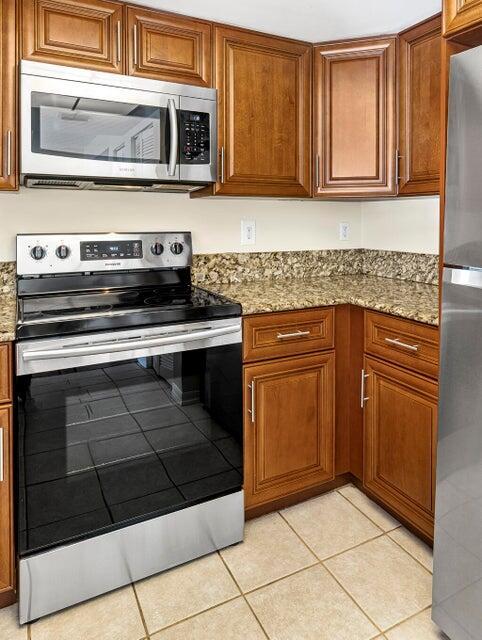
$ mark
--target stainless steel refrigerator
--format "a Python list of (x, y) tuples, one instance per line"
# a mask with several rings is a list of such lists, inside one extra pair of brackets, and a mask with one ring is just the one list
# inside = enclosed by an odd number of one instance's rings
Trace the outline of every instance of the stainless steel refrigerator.
[(440, 407), (438, 438), (434, 560), (433, 619), (452, 640), (482, 640), (482, 46), (452, 57), (450, 73), (448, 146), (444, 249), (444, 267), (442, 289)]

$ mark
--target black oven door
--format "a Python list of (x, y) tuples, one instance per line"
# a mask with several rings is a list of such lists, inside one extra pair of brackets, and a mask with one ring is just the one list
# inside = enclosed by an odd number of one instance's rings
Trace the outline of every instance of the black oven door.
[[(221, 326), (208, 329), (213, 337), (195, 337), (204, 331), (194, 325), (186, 340), (173, 343), (177, 334), (174, 329), (157, 337), (151, 332), (143, 349), (131, 332), (118, 332), (116, 341), (101, 336), (69, 338), (62, 348), (51, 340), (24, 341), (17, 348), (17, 365), (21, 374), (17, 379), (18, 401), (18, 437), (19, 555), (23, 556), (171, 512), (240, 490), (243, 477), (242, 430), (241, 336), (239, 319), (215, 322)], [(131, 342), (130, 352), (118, 347)], [(75, 355), (75, 340), (78, 351), (89, 355)], [(55, 355), (63, 349), (66, 355)]]

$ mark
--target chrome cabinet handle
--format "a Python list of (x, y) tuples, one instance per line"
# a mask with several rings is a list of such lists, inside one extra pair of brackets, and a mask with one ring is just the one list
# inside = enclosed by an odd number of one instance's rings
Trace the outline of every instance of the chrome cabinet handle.
[(171, 145), (169, 161), (168, 172), (168, 176), (175, 176), (177, 164), (178, 149), (179, 137), (176, 106), (174, 100), (170, 98), (168, 101), (168, 107), (171, 132)]
[(292, 333), (285, 334), (279, 333), (277, 335), (277, 339), (281, 340), (285, 339), (303, 337), (310, 335), (311, 331), (303, 331), (299, 330), (299, 331)]
[(4, 446), (3, 442), (4, 438), (4, 428), (0, 426), (0, 482), (4, 482)]
[(369, 400), (369, 399), (370, 398), (365, 396), (365, 381), (369, 376), (369, 374), (366, 374), (364, 369), (362, 369), (361, 374), (361, 382), (360, 403), (362, 410), (365, 406), (365, 402)]
[(248, 386), (249, 391), (250, 389), (251, 395), (251, 409), (248, 409), (248, 413), (249, 413), (251, 417), (251, 421), (254, 425), (256, 416), (255, 413), (255, 386), (256, 380), (254, 377), (252, 381)]
[(315, 158), (315, 180), (316, 188), (320, 188), (320, 156), (317, 154)]
[(134, 65), (136, 65), (137, 67), (138, 61), (138, 51), (137, 30), (137, 26), (138, 25), (134, 24), (133, 29), (133, 53)]
[(4, 154), (5, 160), (4, 165), (5, 169), (5, 176), (6, 178), (10, 177), (12, 170), (12, 131), (8, 130), (6, 133), (6, 139), (5, 150)]
[(385, 342), (390, 344), (404, 348), (414, 352), (418, 352), (419, 348), (419, 345), (413, 345), (406, 343), (402, 342), (400, 339), (396, 338), (385, 338)]
[(225, 150), (223, 145), (220, 149), (220, 182), (223, 184), (225, 180)]
[(121, 22), (117, 20), (116, 29), (116, 39), (117, 59), (117, 63), (121, 63), (121, 46), (122, 48), (121, 41)]

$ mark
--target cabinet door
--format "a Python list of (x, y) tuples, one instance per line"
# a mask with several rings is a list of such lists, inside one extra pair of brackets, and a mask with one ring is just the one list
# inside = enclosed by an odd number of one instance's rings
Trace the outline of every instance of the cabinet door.
[(342, 196), (396, 195), (396, 70), (395, 66), (396, 42), (395, 37), (318, 46), (314, 50), (314, 111), (315, 195), (327, 197)]
[(334, 474), (334, 352), (321, 355), (285, 359), (244, 368), (245, 415), (245, 498), (247, 507), (262, 504), (332, 479)]
[(400, 36), (399, 77), (399, 142), (400, 164), (399, 193), (404, 195), (413, 194), (435, 194), (439, 192), (441, 153), (440, 135), (441, 127), (441, 18), (437, 17), (399, 35)]
[(437, 386), (435, 382), (370, 358), (365, 358), (366, 381), (365, 394), (368, 398), (365, 404), (364, 439), (364, 486), (388, 506), (405, 518), (427, 536), (433, 536), (434, 483), (437, 411)]
[(140, 7), (127, 7), (128, 59), (128, 73), (132, 75), (153, 78), (167, 81), (205, 86), (211, 86), (211, 23), (146, 9)]
[(50, 63), (121, 73), (123, 72), (123, 5), (117, 2), (102, 0), (23, 0), (23, 58)]
[(219, 92), (218, 132), (220, 152), (220, 176), (216, 191), (222, 194), (272, 196), (311, 196), (310, 155), (311, 131), (311, 47), (302, 43), (256, 34), (243, 30), (215, 27), (215, 85)]
[(443, 5), (444, 10), (443, 15), (443, 35), (449, 37), (459, 33), (482, 25), (482, 0), (444, 0)]
[(15, 190), (18, 186), (17, 163), (16, 157), (17, 153), (16, 134), (17, 74), (16, 22), (15, 2), (0, 2), (0, 161), (1, 165), (0, 172), (0, 190)]
[(12, 455), (11, 408), (0, 408), (0, 607), (7, 606), (15, 601), (14, 582), (14, 535), (13, 512)]

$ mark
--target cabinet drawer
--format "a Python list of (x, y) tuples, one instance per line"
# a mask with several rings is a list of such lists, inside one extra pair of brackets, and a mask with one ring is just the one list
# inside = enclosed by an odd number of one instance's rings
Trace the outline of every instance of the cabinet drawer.
[(438, 378), (438, 365), (439, 337), (437, 328), (381, 314), (370, 312), (365, 312), (365, 352), (379, 357), (432, 377)]
[(313, 352), (334, 348), (334, 312), (332, 307), (326, 309), (273, 313), (250, 317), (244, 320), (243, 331), (243, 361), (254, 361)]
[(7, 403), (12, 401), (12, 382), (11, 349), (11, 345), (5, 343), (0, 345), (0, 403)]

